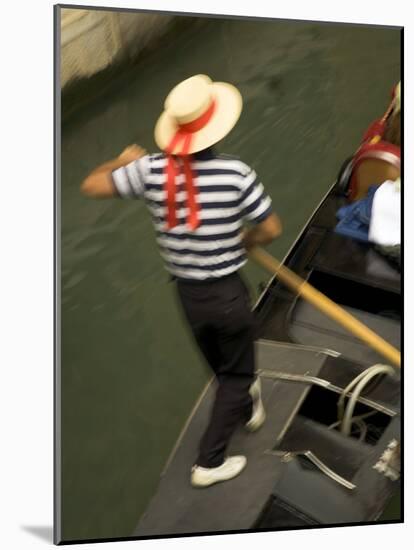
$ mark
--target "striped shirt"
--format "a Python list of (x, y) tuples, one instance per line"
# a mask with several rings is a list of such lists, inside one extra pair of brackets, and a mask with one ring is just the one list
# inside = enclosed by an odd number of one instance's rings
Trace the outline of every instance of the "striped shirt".
[(194, 230), (189, 229), (186, 222), (187, 212), (183, 173), (179, 174), (176, 179), (177, 189), (176, 197), (177, 205), (177, 226), (167, 230), (166, 221), (166, 193), (164, 188), (166, 181), (165, 169), (168, 158), (163, 154), (147, 155), (131, 163), (112, 172), (112, 178), (118, 194), (123, 198), (140, 198), (144, 199), (151, 215), (161, 255), (165, 262), (166, 269), (174, 276), (180, 279), (203, 280), (220, 278), (236, 271), (247, 262), (240, 231), (245, 222), (260, 223), (271, 213), (271, 202), (256, 174), (251, 168), (236, 158), (222, 155), (217, 155), (210, 149), (194, 154), (192, 164), (199, 208), (200, 225)]

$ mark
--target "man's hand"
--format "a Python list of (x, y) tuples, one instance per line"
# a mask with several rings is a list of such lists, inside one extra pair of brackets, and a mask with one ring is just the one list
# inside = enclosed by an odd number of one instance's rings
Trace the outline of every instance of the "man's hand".
[(116, 158), (101, 165), (94, 169), (83, 181), (81, 187), (81, 191), (86, 195), (97, 198), (111, 197), (117, 194), (112, 181), (111, 173), (118, 168), (125, 166), (134, 161), (146, 155), (146, 150), (136, 144), (132, 144), (125, 148)]
[(276, 214), (272, 213), (264, 220), (251, 228), (243, 230), (242, 237), (244, 246), (247, 251), (255, 246), (265, 245), (270, 243), (282, 233), (282, 223)]
[(143, 148), (136, 144), (132, 144), (127, 147), (122, 151), (118, 157), (120, 161), (124, 162), (127, 164), (144, 156), (147, 154), (147, 151)]

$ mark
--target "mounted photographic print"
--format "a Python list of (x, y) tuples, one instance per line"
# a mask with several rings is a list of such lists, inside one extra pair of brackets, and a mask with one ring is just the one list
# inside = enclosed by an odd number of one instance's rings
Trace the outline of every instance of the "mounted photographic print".
[(401, 522), (401, 338), (402, 302), (401, 202), (402, 28), (397, 27), (165, 12), (60, 5), (55, 7), (56, 282), (55, 461), (55, 544), (336, 526)]

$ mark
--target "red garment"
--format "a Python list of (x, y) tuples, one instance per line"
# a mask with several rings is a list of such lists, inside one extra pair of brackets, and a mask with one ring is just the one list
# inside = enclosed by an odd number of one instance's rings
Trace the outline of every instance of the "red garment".
[(355, 197), (357, 192), (358, 186), (356, 175), (358, 166), (367, 159), (372, 158), (381, 159), (393, 165), (399, 169), (400, 167), (400, 147), (382, 140), (381, 138), (379, 142), (374, 143), (367, 141), (360, 146), (354, 156), (353, 161), (352, 173), (349, 186), (349, 199), (352, 201)]

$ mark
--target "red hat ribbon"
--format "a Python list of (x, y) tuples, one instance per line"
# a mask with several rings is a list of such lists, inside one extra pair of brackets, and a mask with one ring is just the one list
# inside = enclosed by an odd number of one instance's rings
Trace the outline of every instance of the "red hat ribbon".
[(181, 143), (181, 151), (175, 154), (182, 159), (185, 179), (185, 186), (187, 194), (187, 204), (189, 212), (187, 218), (187, 222), (191, 230), (196, 229), (200, 223), (198, 215), (199, 208), (196, 199), (196, 190), (194, 184), (194, 177), (191, 166), (191, 157), (189, 153), (192, 144), (193, 134), (205, 127), (210, 120), (216, 108), (216, 102), (212, 101), (208, 109), (198, 118), (188, 123), (180, 125), (165, 151), (167, 155), (166, 176), (166, 180), (167, 226), (169, 230), (178, 224), (176, 210), (176, 177), (180, 171), (177, 162), (172, 153)]

